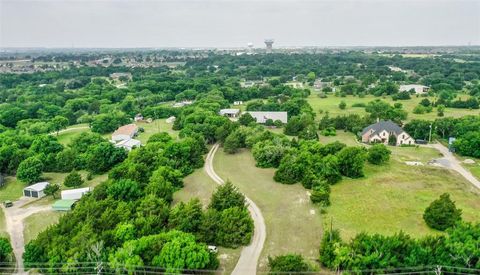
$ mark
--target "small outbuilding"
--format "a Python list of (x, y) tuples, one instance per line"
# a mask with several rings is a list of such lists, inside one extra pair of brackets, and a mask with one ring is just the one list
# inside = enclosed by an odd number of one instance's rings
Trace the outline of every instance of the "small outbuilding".
[(174, 122), (175, 122), (176, 118), (175, 116), (170, 116), (170, 117), (166, 119), (166, 123), (170, 124)]
[(116, 142), (124, 140), (128, 140), (132, 138), (138, 133), (138, 129), (137, 125), (133, 124), (128, 124), (118, 128), (112, 135), (112, 140)]
[(274, 121), (280, 120), (283, 124), (288, 122), (288, 116), (287, 112), (283, 112), (257, 111), (249, 111), (248, 113), (254, 118), (255, 118), (257, 123), (264, 124), (268, 120), (270, 119)]
[(129, 151), (130, 151), (134, 148), (142, 146), (141, 145), (141, 141), (136, 139), (127, 139), (129, 140), (124, 140), (117, 143), (114, 145), (118, 148), (123, 148)]
[(89, 187), (84, 187), (86, 188), (82, 188), (66, 190), (61, 191), (61, 199), (64, 200), (77, 200), (81, 199), (82, 196), (91, 191), (91, 188)]
[(47, 182), (41, 182), (34, 184), (24, 188), (23, 192), (24, 196), (29, 197), (36, 198), (40, 198), (45, 196), (44, 189), (51, 183)]
[(406, 85), (400, 85), (399, 90), (401, 92), (408, 92), (412, 90), (416, 93), (414, 94), (423, 94), (428, 92), (430, 88), (430, 87), (422, 85), (416, 84), (410, 84)]
[(62, 199), (57, 201), (52, 205), (52, 209), (56, 211), (68, 211), (72, 210), (77, 200), (66, 199)]
[(232, 118), (235, 118), (239, 116), (240, 112), (240, 110), (238, 109), (221, 109), (219, 113), (220, 115)]

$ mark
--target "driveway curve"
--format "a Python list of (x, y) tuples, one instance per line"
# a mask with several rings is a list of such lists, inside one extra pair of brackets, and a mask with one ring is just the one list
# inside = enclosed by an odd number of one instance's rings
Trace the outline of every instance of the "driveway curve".
[[(247, 197), (246, 198), (248, 205), (248, 209), (254, 222), (254, 233), (253, 238), (250, 244), (242, 249), (240, 257), (234, 269), (231, 274), (237, 275), (244, 274), (256, 274), (256, 272), (258, 261), (264, 245), (266, 237), (266, 228), (264, 219), (260, 210), (254, 202)], [(214, 170), (213, 165), (213, 158), (220, 145), (217, 142), (211, 149), (207, 155), (204, 168), (206, 172), (213, 181), (220, 185), (224, 184), (224, 180), (218, 176)]]
[(424, 147), (428, 147), (433, 148), (439, 151), (443, 156), (444, 157), (439, 159), (442, 159), (447, 160), (448, 165), (442, 165), (445, 167), (449, 169), (455, 170), (457, 172), (476, 187), (480, 189), (480, 181), (469, 171), (462, 166), (460, 162), (447, 147), (440, 143), (436, 143), (432, 144), (424, 145)]

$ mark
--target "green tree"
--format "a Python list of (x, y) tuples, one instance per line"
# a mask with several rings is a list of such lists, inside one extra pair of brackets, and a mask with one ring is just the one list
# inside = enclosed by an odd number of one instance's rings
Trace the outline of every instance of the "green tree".
[(356, 178), (363, 177), (364, 173), (363, 171), (366, 155), (365, 148), (361, 147), (345, 147), (337, 154), (339, 165), (339, 169), (342, 175), (352, 178)]
[(432, 202), (425, 210), (423, 217), (428, 226), (435, 229), (443, 231), (452, 226), (456, 223), (461, 220), (462, 211), (456, 207), (455, 203), (450, 199), (450, 195), (447, 193), (445, 193), (440, 196), (440, 198)]
[(332, 230), (326, 230), (323, 235), (319, 251), (320, 257), (319, 259), (321, 264), (326, 267), (332, 269), (338, 268), (338, 263), (337, 256), (338, 250), (341, 250), (343, 243), (340, 236), (340, 232), (336, 229)]
[(226, 209), (234, 207), (245, 208), (245, 196), (228, 180), (226, 183), (218, 187), (216, 191), (212, 195), (210, 203), (209, 208), (215, 209), (218, 211), (222, 211)]
[(202, 205), (197, 197), (191, 200), (187, 203), (181, 202), (171, 209), (169, 221), (169, 227), (186, 232), (197, 232), (200, 224), (202, 220)]
[(0, 237), (0, 266), (4, 263), (11, 262), (12, 260), (12, 254), (13, 250), (8, 238), (4, 237)]
[(317, 181), (319, 182), (313, 184), (312, 190), (311, 192), (310, 199), (313, 203), (317, 204), (317, 203), (323, 206), (327, 206), (330, 205), (330, 185), (327, 183), (323, 181)]
[(211, 264), (211, 256), (205, 244), (197, 244), (193, 235), (183, 233), (181, 237), (177, 237), (166, 243), (162, 248), (158, 256), (153, 259), (153, 265), (166, 268), (166, 272), (170, 274), (182, 274), (184, 269), (203, 269), (207, 267)]
[(120, 200), (130, 201), (138, 199), (142, 196), (142, 191), (138, 183), (134, 181), (127, 179), (123, 179), (114, 181), (109, 184), (107, 190), (107, 194), (115, 199)]
[(375, 144), (368, 149), (367, 159), (368, 161), (369, 162), (373, 164), (378, 165), (388, 162), (390, 158), (391, 151), (383, 144)]
[(270, 269), (270, 274), (310, 274), (311, 268), (301, 255), (297, 254), (287, 254), (283, 255), (277, 256), (273, 258), (269, 256), (268, 259), (268, 265)]
[(252, 117), (250, 113), (247, 113), (249, 112), (243, 114), (239, 117), (238, 121), (241, 125), (246, 126), (250, 125), (252, 123), (256, 122), (255, 118)]
[(58, 135), (60, 130), (64, 129), (68, 126), (69, 122), (69, 121), (66, 117), (60, 116), (56, 116), (51, 120), (51, 124), (53, 129), (56, 133), (57, 137)]
[(346, 109), (347, 105), (345, 101), (342, 100), (339, 104), (339, 108), (342, 110)]
[(227, 247), (235, 248), (242, 245), (247, 245), (250, 241), (253, 234), (254, 224), (253, 226), (253, 221), (248, 211), (245, 207), (232, 207), (222, 211), (219, 218), (217, 235), (216, 240), (217, 244), (222, 246)]
[(437, 107), (437, 116), (439, 117), (443, 117), (444, 115), (445, 110), (445, 108), (446, 110), (445, 105), (439, 104)]
[(66, 187), (76, 187), (81, 186), (84, 182), (84, 181), (81, 176), (77, 171), (74, 170), (66, 176), (63, 183)]
[(16, 175), (19, 180), (28, 184), (31, 184), (40, 181), (41, 179), (43, 168), (44, 167), (42, 161), (40, 160), (36, 157), (29, 157), (20, 163)]
[(57, 184), (51, 183), (47, 185), (44, 190), (45, 195), (51, 196), (55, 199), (56, 198), (56, 194), (60, 191), (60, 186)]

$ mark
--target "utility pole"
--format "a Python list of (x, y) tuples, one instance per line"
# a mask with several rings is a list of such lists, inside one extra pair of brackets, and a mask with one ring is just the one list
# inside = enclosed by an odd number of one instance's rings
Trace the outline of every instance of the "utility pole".
[(430, 124), (429, 129), (430, 127), (429, 132), (429, 143), (431, 143), (432, 128), (432, 124)]

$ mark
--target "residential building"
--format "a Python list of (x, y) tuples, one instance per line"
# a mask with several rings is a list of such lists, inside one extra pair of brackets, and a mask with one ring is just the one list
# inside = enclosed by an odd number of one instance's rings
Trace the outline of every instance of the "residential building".
[(389, 144), (389, 140), (393, 137), (395, 138), (395, 145), (413, 145), (415, 140), (399, 126), (393, 122), (389, 120), (390, 121), (380, 121), (374, 124), (365, 127), (361, 133), (362, 142), (367, 143), (378, 143)]
[(243, 101), (234, 101), (233, 105), (238, 106), (239, 105), (243, 105)]
[(126, 140), (128, 140), (132, 138), (138, 133), (138, 129), (137, 125), (133, 124), (129, 124), (119, 127), (112, 135), (112, 140), (116, 142)]
[(257, 123), (259, 123), (264, 124), (268, 119), (272, 119), (274, 121), (279, 120), (283, 123), (287, 123), (288, 121), (288, 116), (287, 112), (277, 112), (271, 111), (273, 112), (265, 111), (250, 111), (246, 112), (248, 113), (254, 118), (255, 118)]
[(116, 147), (119, 148), (123, 148), (127, 150), (127, 151), (131, 151), (133, 148), (140, 147), (141, 145), (141, 141), (136, 139), (130, 138), (132, 139), (124, 140), (123, 140), (115, 144)]
[(221, 109), (219, 113), (222, 116), (230, 117), (231, 118), (235, 118), (239, 116), (240, 112), (240, 110), (238, 109)]
[(430, 88), (430, 87), (422, 85), (416, 84), (410, 84), (406, 85), (400, 85), (399, 91), (402, 92), (406, 91), (409, 92), (410, 90), (414, 90), (415, 92), (415, 94), (423, 94), (428, 92)]
[(34, 184), (24, 188), (23, 192), (24, 196), (28, 197), (39, 198), (44, 197), (45, 195), (44, 191), (46, 187), (51, 183), (47, 182), (40, 182), (35, 184)]
[(138, 114), (134, 117), (134, 121), (136, 122), (140, 122), (144, 120), (144, 119), (143, 115), (139, 113), (140, 114)]
[(61, 191), (61, 199), (64, 200), (79, 200), (82, 196), (91, 191), (91, 188), (89, 187), (84, 187), (86, 188), (81, 188), (66, 190)]

